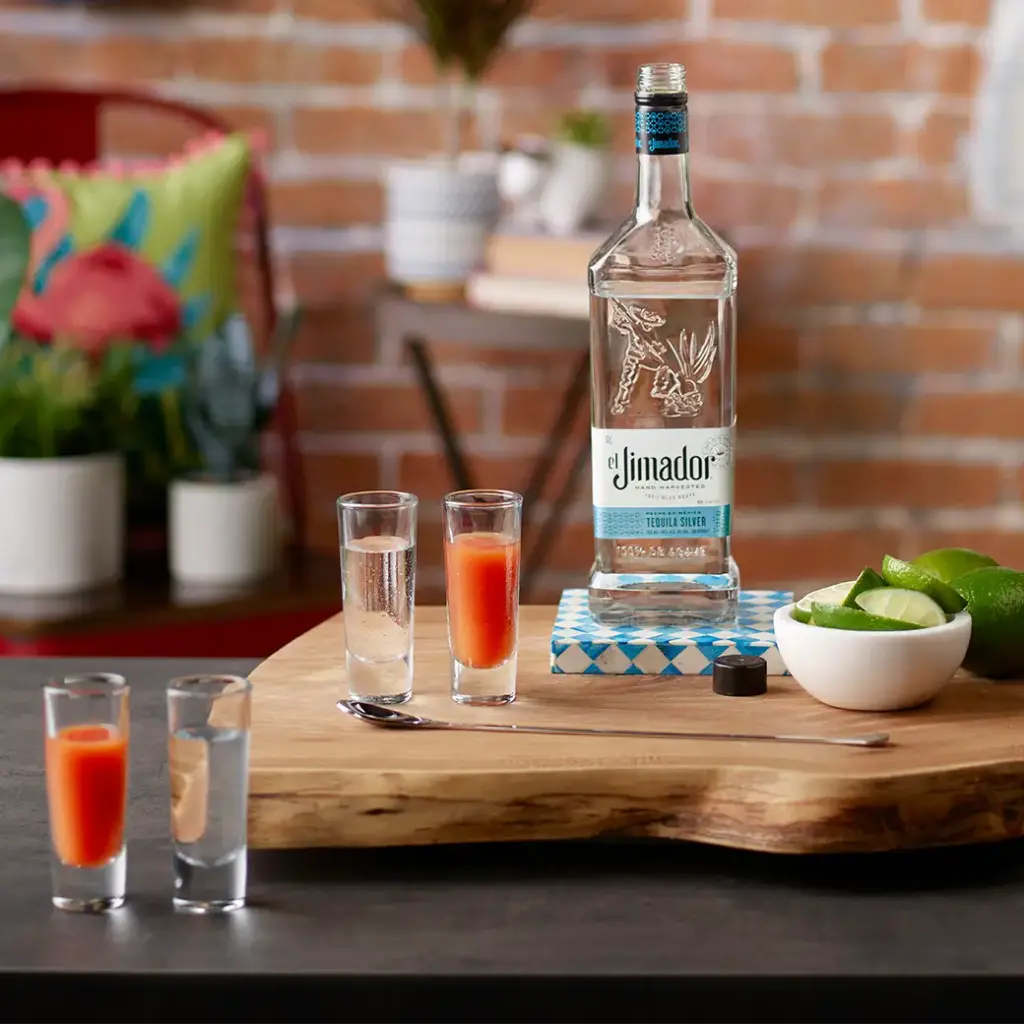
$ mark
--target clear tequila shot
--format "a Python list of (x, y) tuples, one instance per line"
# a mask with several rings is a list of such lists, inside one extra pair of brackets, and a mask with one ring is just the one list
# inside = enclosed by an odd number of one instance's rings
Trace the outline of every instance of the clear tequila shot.
[(401, 704), (411, 699), (413, 681), (413, 639), (418, 499), (410, 493), (387, 491), (348, 493), (337, 500), (338, 507), (347, 674), (350, 697), (379, 704)]
[(121, 907), (125, 900), (126, 861), (125, 828), (128, 776), (129, 688), (123, 676), (103, 673), (73, 676), (48, 683), (44, 688), (46, 784), (53, 855), (52, 870), (53, 904), (61, 910), (81, 912), (103, 912)]
[(222, 913), (238, 909), (245, 905), (247, 882), (247, 815), (251, 685), (245, 678), (226, 675), (180, 677), (170, 681), (167, 688), (174, 885), (173, 903), (177, 909), (197, 913)]
[(444, 499), (445, 570), (449, 639), (452, 658), (452, 699), (458, 703), (478, 705), (507, 704), (515, 699), (517, 674), (522, 496), (512, 491), (479, 490), (453, 492)]

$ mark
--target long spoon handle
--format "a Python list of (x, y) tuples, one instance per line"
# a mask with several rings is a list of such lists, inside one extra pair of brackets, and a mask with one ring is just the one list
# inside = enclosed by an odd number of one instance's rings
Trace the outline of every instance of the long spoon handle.
[(645, 737), (650, 738), (674, 738), (696, 740), (729, 740), (766, 741), (860, 747), (880, 747), (889, 745), (889, 735), (885, 733), (874, 733), (861, 735), (832, 737), (819, 735), (693, 732), (654, 731), (605, 728), (582, 728), (505, 724), (448, 722), (421, 718), (417, 723), (422, 728), (467, 731), (505, 732), (546, 734)]

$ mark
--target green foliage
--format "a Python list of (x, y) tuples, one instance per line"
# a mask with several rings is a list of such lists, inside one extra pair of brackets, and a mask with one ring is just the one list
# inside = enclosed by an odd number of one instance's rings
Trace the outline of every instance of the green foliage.
[(477, 82), (489, 68), (501, 50), (513, 25), (533, 7), (533, 0), (382, 0), (377, 6), (387, 14), (409, 26), (431, 53), (438, 68), (443, 71), (458, 68), (470, 82)]
[(46, 347), (19, 340), (10, 340), (0, 348), (0, 458), (49, 458), (85, 455), (123, 450), (130, 435), (137, 400), (134, 389), (134, 373), (130, 349), (122, 345), (108, 349), (98, 361), (75, 349)]
[(557, 135), (562, 141), (572, 144), (595, 149), (605, 149), (610, 144), (611, 130), (607, 118), (599, 112), (578, 110), (568, 112), (562, 116)]
[(298, 312), (293, 310), (290, 315), (282, 319), (272, 345), (269, 359), (262, 362), (257, 359), (245, 317), (236, 316), (205, 341), (189, 346), (186, 351), (186, 381), (182, 394), (182, 413), (190, 435), (198, 451), (202, 472), (213, 479), (232, 481), (260, 471), (259, 436), (276, 409), (287, 350), (297, 328)]
[(31, 229), (19, 203), (0, 192), (0, 341), (6, 339), (9, 333), (10, 318), (25, 280), (30, 257)]

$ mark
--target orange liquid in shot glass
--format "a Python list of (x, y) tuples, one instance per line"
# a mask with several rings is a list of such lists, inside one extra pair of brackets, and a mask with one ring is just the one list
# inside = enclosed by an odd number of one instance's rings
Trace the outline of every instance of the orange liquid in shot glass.
[(92, 868), (104, 865), (117, 855), (123, 844), (127, 782), (127, 738), (113, 725), (80, 725), (63, 728), (56, 736), (46, 738), (46, 780), (54, 847), (62, 863), (72, 867)]
[(503, 534), (488, 532), (459, 534), (445, 544), (446, 583), (449, 624), (453, 655), (462, 665), (479, 669), (495, 668), (507, 661), (515, 648), (520, 564), (520, 543)]

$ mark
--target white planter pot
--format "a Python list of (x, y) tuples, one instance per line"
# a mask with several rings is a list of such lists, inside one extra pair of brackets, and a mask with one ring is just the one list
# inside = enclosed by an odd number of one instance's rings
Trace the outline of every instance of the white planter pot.
[(496, 225), (500, 214), (497, 161), (476, 162), (466, 159), (458, 163), (433, 159), (395, 163), (387, 169), (386, 180), (385, 256), (388, 279), (402, 285), (423, 288), (459, 287), (483, 264), (488, 236)]
[(123, 570), (125, 498), (124, 464), (120, 454), (45, 459), (0, 459), (0, 593), (32, 596), (66, 594), (93, 589), (119, 581)]
[(275, 570), (280, 550), (280, 521), (276, 479), (267, 473), (241, 481), (224, 483), (199, 479), (180, 479), (172, 482), (169, 493), (169, 547), (171, 575), (177, 583), (221, 586), (243, 584), (263, 579)]
[(551, 233), (562, 235), (573, 234), (584, 226), (598, 210), (604, 198), (609, 178), (609, 159), (607, 151), (571, 144), (559, 143), (554, 147), (551, 169), (539, 200), (541, 218)]

